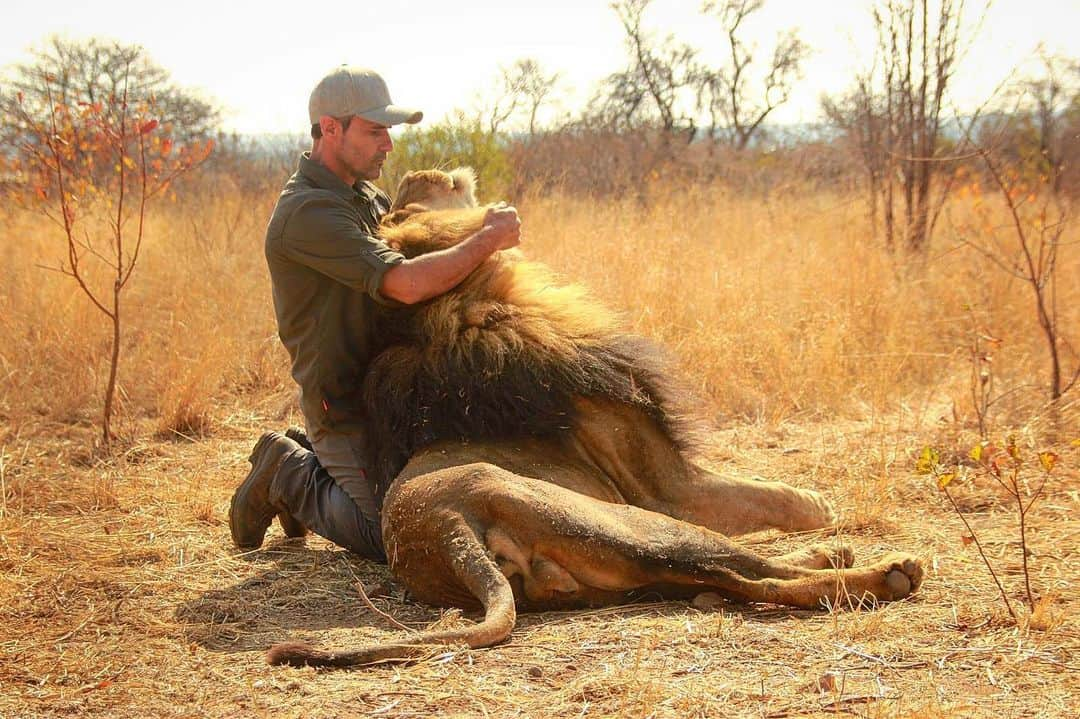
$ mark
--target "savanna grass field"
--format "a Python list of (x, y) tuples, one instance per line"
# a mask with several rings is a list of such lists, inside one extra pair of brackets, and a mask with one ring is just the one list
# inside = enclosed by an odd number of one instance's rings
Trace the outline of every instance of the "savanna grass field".
[[(1080, 397), (1074, 388), (1053, 408), (1048, 403), (1049, 362), (1030, 289), (963, 242), (977, 232), (1009, 239), (1008, 215), (999, 197), (957, 195), (946, 205), (931, 247), (917, 264), (875, 241), (862, 193), (804, 187), (794, 179), (767, 193), (709, 184), (656, 182), (643, 197), (597, 200), (549, 188), (511, 197), (523, 217), (522, 250), (622, 312), (631, 328), (671, 349), (713, 429), (705, 459), (721, 473), (778, 480), (822, 491), (839, 509), (838, 538), (854, 547), (857, 565), (896, 549), (920, 555), (928, 572), (921, 590), (909, 599), (875, 608), (807, 611), (767, 606), (649, 601), (601, 610), (521, 615), (510, 642), (484, 650), (452, 649), (411, 664), (338, 671), (269, 667), (262, 656), (268, 645), (291, 637), (333, 647), (393, 637), (402, 632), (360, 599), (359, 582), (380, 612), (414, 629), (474, 621), (467, 614), (415, 604), (385, 570), (317, 538), (286, 540), (275, 523), (262, 550), (233, 550), (227, 524), (228, 503), (259, 433), (301, 422), (285, 353), (277, 338), (261, 242), (283, 173), (256, 190), (219, 186), (156, 203), (148, 215), (142, 254), (124, 298), (116, 441), (108, 454), (97, 447), (110, 337), (109, 323), (57, 266), (66, 252), (61, 230), (34, 209), (6, 202), (0, 212), (0, 377), (0, 717), (807, 717), (1068, 717), (1080, 714)], [(976, 336), (991, 351), (994, 401), (985, 418), (990, 442), (1021, 454), (1020, 486), (1031, 493), (1045, 477), (1039, 452), (1057, 456), (1041, 496), (1026, 516), (1026, 552), (1035, 609), (1027, 610), (1016, 502), (968, 456), (979, 440), (971, 348)], [(1080, 344), (1080, 226), (1074, 221), (1062, 239), (1056, 300), (1062, 331)], [(775, 555), (834, 535), (819, 531), (794, 537), (767, 533), (744, 538), (758, 551)], [(947, 487), (965, 524), (933, 477), (916, 469), (926, 446), (956, 478)], [(992, 565), (1018, 617), (1012, 620), (979, 551)]]

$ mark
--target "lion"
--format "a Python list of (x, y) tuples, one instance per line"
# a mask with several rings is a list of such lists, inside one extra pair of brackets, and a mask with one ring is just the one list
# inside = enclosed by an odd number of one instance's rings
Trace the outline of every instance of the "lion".
[[(359, 401), (372, 419), (371, 442), (384, 495), (382, 530), (391, 573), (422, 603), (483, 611), (483, 619), (467, 627), (422, 632), (388, 643), (327, 652), (301, 643), (281, 643), (268, 651), (269, 663), (339, 667), (426, 657), (441, 645), (489, 646), (509, 639), (518, 610), (559, 610), (625, 603), (645, 593), (680, 600), (711, 590), (734, 602), (759, 602), (806, 608), (903, 599), (919, 588), (924, 572), (919, 558), (899, 552), (857, 569), (848, 547), (820, 545), (768, 559), (729, 538), (769, 528), (798, 532), (829, 527), (835, 520), (830, 504), (818, 493), (777, 482), (724, 477), (703, 468), (694, 455), (701, 437), (685, 394), (659, 348), (625, 330), (619, 318), (578, 285), (561, 283), (549, 269), (514, 250), (495, 253), (452, 292), (420, 305), (386, 311), (379, 334), (382, 345), (365, 378)], [(385, 241), (408, 257), (450, 246), (482, 229), (488, 208), (476, 206), (472, 171), (409, 173), (400, 184), (398, 200), (379, 231)]]

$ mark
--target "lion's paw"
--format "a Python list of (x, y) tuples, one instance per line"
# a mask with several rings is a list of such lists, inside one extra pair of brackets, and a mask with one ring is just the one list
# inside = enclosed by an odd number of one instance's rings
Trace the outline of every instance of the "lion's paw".
[(790, 553), (777, 558), (781, 562), (803, 568), (821, 570), (850, 568), (854, 563), (854, 552), (847, 544), (836, 542), (815, 544), (807, 548)]
[(924, 575), (924, 571), (920, 560), (912, 555), (901, 553), (897, 553), (888, 556), (873, 568), (881, 574), (881, 591), (874, 592), (880, 601), (893, 601), (904, 598), (915, 592), (921, 584)]
[(821, 568), (826, 569), (831, 568), (838, 569), (849, 568), (853, 566), (854, 562), (854, 551), (849, 545), (837, 542), (826, 544), (818, 544), (811, 549), (819, 554), (823, 563)]

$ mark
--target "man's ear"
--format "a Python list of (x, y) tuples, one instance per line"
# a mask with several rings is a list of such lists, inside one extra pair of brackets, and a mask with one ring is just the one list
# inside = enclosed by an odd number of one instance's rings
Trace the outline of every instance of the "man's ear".
[(340, 124), (335, 118), (328, 116), (321, 116), (319, 119), (319, 123), (322, 135), (325, 137), (336, 135), (340, 130)]

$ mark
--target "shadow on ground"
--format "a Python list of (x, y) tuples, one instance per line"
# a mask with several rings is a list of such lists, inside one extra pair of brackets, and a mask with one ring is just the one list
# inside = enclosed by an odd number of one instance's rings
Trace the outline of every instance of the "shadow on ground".
[[(319, 643), (341, 641), (324, 637), (345, 630), (360, 630), (349, 642), (358, 643), (374, 639), (386, 632), (400, 632), (362, 603), (356, 584), (360, 581), (376, 606), (402, 623), (417, 629), (427, 628), (434, 622), (460, 623), (458, 610), (431, 607), (412, 602), (405, 590), (394, 583), (388, 568), (334, 548), (305, 546), (304, 540), (280, 540), (257, 552), (236, 555), (239, 560), (258, 568), (257, 573), (232, 586), (210, 590), (178, 606), (174, 616), (187, 640), (211, 651), (229, 653), (262, 650), (287, 639), (302, 639)], [(634, 603), (597, 609), (519, 614), (515, 633), (528, 635), (542, 626), (570, 622), (580, 625), (596, 621), (598, 636), (613, 617), (649, 616), (656, 618), (703, 614), (690, 607), (686, 601), (664, 600), (645, 589)], [(717, 608), (751, 622), (776, 622), (799, 616), (814, 616), (817, 612), (767, 606), (749, 606), (724, 602)], [(479, 615), (469, 614), (468, 620), (479, 620)]]
[(404, 602), (404, 591), (393, 585), (386, 567), (337, 549), (307, 546), (303, 540), (281, 540), (269, 544), (262, 550), (237, 555), (236, 572), (246, 574), (245, 568), (254, 565), (258, 572), (231, 586), (207, 591), (178, 606), (173, 615), (187, 640), (212, 651), (241, 652), (267, 648), (274, 643), (335, 629), (388, 628), (388, 623), (364, 605), (356, 588), (359, 581), (378, 607), (408, 621), (426, 623), (438, 618), (438, 612)]

